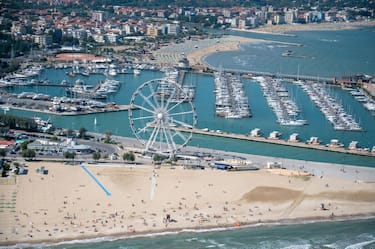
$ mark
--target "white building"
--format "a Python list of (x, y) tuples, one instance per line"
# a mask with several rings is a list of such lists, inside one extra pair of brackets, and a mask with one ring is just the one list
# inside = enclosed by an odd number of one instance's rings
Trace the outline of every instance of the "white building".
[(285, 23), (290, 24), (294, 23), (295, 21), (296, 15), (295, 11), (291, 10), (290, 10), (286, 12), (285, 15)]
[(167, 32), (168, 35), (176, 35), (180, 33), (180, 29), (181, 30), (179, 25), (175, 24), (166, 24)]
[(101, 11), (94, 11), (92, 14), (92, 21), (97, 22), (105, 22), (106, 20), (106, 16), (107, 16), (105, 12)]
[(119, 35), (114, 33), (108, 33), (107, 35), (106, 33), (106, 38), (109, 43), (117, 43), (119, 38)]

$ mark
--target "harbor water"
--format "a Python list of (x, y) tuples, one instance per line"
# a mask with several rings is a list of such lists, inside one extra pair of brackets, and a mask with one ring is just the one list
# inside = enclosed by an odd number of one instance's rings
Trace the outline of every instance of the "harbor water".
[[(306, 141), (312, 136), (317, 136), (325, 144), (329, 143), (331, 139), (337, 139), (347, 147), (351, 141), (358, 141), (361, 147), (371, 149), (375, 144), (375, 127), (375, 117), (368, 111), (347, 92), (331, 86), (328, 92), (342, 101), (348, 113), (352, 114), (363, 128), (364, 132), (335, 131), (329, 122), (309, 98), (300, 86), (289, 83), (282, 83), (288, 88), (290, 95), (299, 106), (301, 110), (301, 117), (307, 120), (309, 124), (304, 126), (282, 126), (277, 123), (275, 114), (268, 106), (258, 82), (248, 79), (244, 79), (244, 87), (249, 100), (252, 116), (251, 118), (235, 119), (228, 119), (215, 116), (214, 76), (189, 73), (185, 75), (185, 84), (192, 84), (196, 86), (196, 94), (194, 102), (198, 118), (197, 128), (203, 129), (207, 128), (214, 130), (244, 134), (249, 134), (252, 129), (259, 128), (266, 138), (270, 132), (276, 130), (282, 133), (282, 139), (287, 140), (292, 133), (299, 133), (300, 141)], [(375, 166), (375, 159), (371, 157), (359, 156), (322, 151), (311, 150), (293, 147), (229, 139), (199, 135), (194, 135), (189, 145), (208, 148), (252, 154), (256, 154), (275, 157), (283, 157), (296, 159), (367, 166)], [(133, 137), (129, 124), (128, 112), (114, 112), (77, 116), (68, 116), (37, 114), (44, 119), (49, 119), (58, 127), (77, 129), (84, 127), (90, 131), (102, 133), (109, 131), (114, 135)], [(133, 93), (140, 84), (149, 80), (163, 77), (163, 72), (148, 70), (144, 70), (138, 77), (131, 74), (119, 74), (114, 78), (122, 83), (119, 92), (110, 96), (106, 101), (121, 104), (128, 104)], [(40, 76), (40, 79), (47, 79), (54, 83), (58, 83), (65, 79), (73, 84), (75, 80), (82, 79), (88, 84), (94, 85), (100, 80), (104, 80), (105, 76), (98, 74), (93, 74), (88, 77), (82, 76), (77, 76), (73, 79), (69, 78), (63, 69), (45, 69)], [(27, 86), (21, 86), (9, 90), (14, 93), (19, 93), (25, 91), (44, 93), (54, 96), (63, 96), (65, 92), (65, 87)], [(13, 110), (9, 113), (32, 117), (36, 114), (32, 112)]]

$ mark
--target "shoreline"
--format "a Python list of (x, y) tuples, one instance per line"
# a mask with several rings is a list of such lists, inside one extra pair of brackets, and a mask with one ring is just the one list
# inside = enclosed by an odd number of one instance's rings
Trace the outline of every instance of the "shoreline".
[(324, 217), (307, 217), (303, 219), (297, 218), (299, 219), (273, 220), (268, 220), (257, 222), (241, 223), (240, 225), (232, 224), (224, 224), (220, 226), (189, 227), (177, 229), (171, 229), (153, 230), (137, 232), (136, 233), (124, 232), (109, 234), (101, 234), (90, 236), (85, 236), (67, 237), (63, 239), (38, 240), (32, 241), (23, 241), (20, 243), (17, 241), (8, 241), (8, 243), (0, 242), (0, 249), (12, 247), (17, 248), (26, 248), (40, 246), (45, 246), (49, 247), (52, 246), (91, 243), (97, 243), (121, 240), (164, 236), (175, 235), (181, 235), (191, 233), (206, 233), (222, 231), (229, 231), (239, 229), (245, 229), (269, 226), (274, 226), (272, 227), (295, 225), (321, 223), (338, 222), (375, 219), (375, 211), (374, 213), (365, 215), (349, 215), (330, 218)]
[(244, 29), (232, 28), (231, 30), (239, 31), (244, 32), (250, 32), (264, 34), (284, 36), (298, 36), (294, 34), (290, 34), (287, 32), (306, 31), (329, 31), (348, 30), (359, 29), (363, 27), (370, 26), (375, 26), (375, 21), (357, 21), (355, 22), (324, 22), (320, 23), (300, 24), (292, 24), (270, 25), (265, 25), (252, 29)]
[[(250, 29), (246, 30), (232, 28), (232, 30), (243, 32), (250, 32), (264, 34), (284, 36), (297, 36), (294, 34), (288, 34), (288, 32), (305, 31), (325, 31), (346, 30), (357, 29), (362, 27), (371, 26), (375, 26), (375, 21), (359, 21), (361, 22), (341, 23), (331, 23), (309, 24), (289, 24), (269, 26), (262, 26), (254, 29)], [(187, 58), (191, 66), (196, 68), (203, 67), (208, 67), (209, 65), (205, 62), (205, 58), (211, 54), (218, 52), (233, 51), (240, 50), (240, 46), (244, 44), (259, 43), (266, 43), (287, 44), (286, 43), (265, 39), (250, 38), (246, 38), (241, 36), (231, 35), (226, 36), (230, 41), (225, 41), (220, 44), (227, 44), (223, 46), (215, 45), (215, 44), (208, 47), (204, 49), (200, 49), (196, 51), (192, 51), (187, 54)], [(303, 46), (303, 44), (295, 44), (297, 46)], [(295, 45), (293, 44), (288, 44), (289, 45)]]

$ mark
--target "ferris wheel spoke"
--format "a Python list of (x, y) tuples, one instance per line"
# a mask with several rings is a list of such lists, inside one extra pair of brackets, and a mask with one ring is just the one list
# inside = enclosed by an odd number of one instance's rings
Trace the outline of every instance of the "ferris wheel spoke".
[(155, 103), (156, 107), (158, 107), (159, 109), (160, 106), (155, 96), (155, 94), (156, 96), (155, 91), (151, 85), (152, 84), (147, 85), (149, 86), (150, 91), (153, 98), (153, 102)]
[(152, 96), (153, 97), (155, 96), (153, 95), (152, 94), (146, 97), (147, 96), (145, 96), (140, 92), (139, 94), (146, 102), (149, 106), (155, 110), (156, 108), (154, 104), (149, 100)]
[(153, 119), (155, 117), (153, 116), (144, 116), (140, 117), (132, 118), (133, 121), (136, 120), (151, 119), (149, 118)]
[(178, 120), (172, 119), (171, 118), (172, 123), (181, 125), (182, 126), (188, 128), (193, 126), (191, 125), (186, 123)]
[(147, 145), (146, 143), (146, 148), (149, 149), (155, 142), (160, 129), (160, 126), (158, 125), (156, 126), (155, 126), (152, 132), (150, 137), (149, 138)]
[(188, 140), (187, 139), (187, 137), (183, 135), (180, 131), (176, 130), (175, 131), (174, 129), (175, 133), (172, 137), (176, 136), (177, 135), (184, 141)]
[(171, 150), (175, 150), (176, 148), (173, 138), (170, 133), (170, 130), (168, 130), (164, 127), (163, 126), (163, 130), (167, 145), (168, 149)]
[(135, 107), (150, 113), (155, 114), (157, 113), (155, 111), (142, 106), (136, 105)]
[(185, 98), (184, 98), (178, 102), (169, 109), (166, 111), (170, 112), (171, 111), (179, 105), (181, 104), (188, 99), (186, 95)]
[(152, 127), (152, 124), (151, 123), (147, 123), (146, 126), (140, 129), (136, 132), (136, 136), (137, 135), (142, 132), (145, 132), (147, 129)]
[(167, 109), (171, 101), (175, 96), (176, 95), (176, 91), (173, 91), (172, 93), (167, 100), (166, 104), (164, 105), (163, 106), (163, 107), (167, 107)]
[(193, 111), (185, 111), (187, 112), (182, 112), (169, 114), (169, 116), (175, 116), (179, 115), (192, 114), (195, 112)]

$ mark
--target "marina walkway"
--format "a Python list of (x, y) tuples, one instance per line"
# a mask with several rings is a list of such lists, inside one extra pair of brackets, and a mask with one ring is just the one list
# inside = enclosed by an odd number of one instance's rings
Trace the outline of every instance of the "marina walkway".
[(184, 132), (191, 132), (196, 134), (207, 135), (226, 138), (245, 140), (250, 141), (268, 143), (289, 146), (311, 149), (326, 151), (342, 153), (358, 155), (366, 156), (375, 157), (375, 153), (362, 149), (353, 149), (351, 150), (346, 148), (340, 147), (328, 146), (320, 144), (309, 144), (304, 142), (294, 141), (290, 141), (279, 139), (271, 139), (263, 137), (259, 137), (242, 134), (229, 133), (225, 132), (220, 132), (212, 130), (207, 131), (196, 128), (192, 129), (180, 127), (173, 127), (173, 129)]

